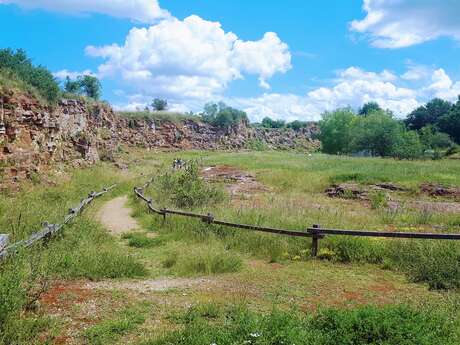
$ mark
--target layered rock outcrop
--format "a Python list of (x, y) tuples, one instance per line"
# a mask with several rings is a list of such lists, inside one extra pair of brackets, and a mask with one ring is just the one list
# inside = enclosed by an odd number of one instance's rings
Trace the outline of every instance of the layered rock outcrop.
[(30, 97), (15, 93), (2, 91), (0, 95), (0, 184), (7, 185), (22, 179), (31, 178), (42, 170), (59, 163), (67, 163), (77, 166), (90, 165), (102, 159), (113, 160), (115, 152), (120, 144), (140, 147), (164, 149), (238, 149), (245, 148), (251, 140), (261, 142), (269, 148), (278, 149), (286, 149), (304, 146), (314, 148), (319, 144), (310, 138), (317, 131), (316, 126), (312, 125), (299, 131), (287, 130), (272, 130), (248, 127), (242, 124), (233, 128), (227, 129), (216, 128), (199, 120), (189, 119), (176, 122), (164, 120), (140, 119), (131, 119), (118, 116), (109, 105), (102, 103), (89, 103), (83, 100), (62, 100), (54, 107), (47, 106)]

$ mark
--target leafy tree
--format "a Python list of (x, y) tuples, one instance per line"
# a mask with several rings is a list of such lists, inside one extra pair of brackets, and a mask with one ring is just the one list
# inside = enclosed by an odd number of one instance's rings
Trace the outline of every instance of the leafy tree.
[(155, 111), (163, 111), (167, 109), (168, 105), (168, 104), (167, 100), (163, 99), (155, 98), (152, 103), (151, 105)]
[(333, 112), (325, 112), (321, 121), (319, 122), (320, 132), (319, 138), (322, 144), (322, 148), (324, 152), (332, 154), (346, 154), (352, 152), (352, 146), (351, 146), (353, 135), (353, 131), (356, 120), (356, 116), (350, 109), (344, 108), (346, 109), (339, 109)]
[(203, 121), (211, 124), (218, 127), (224, 128), (228, 128), (239, 123), (248, 124), (249, 121), (245, 112), (231, 107), (222, 102), (216, 103), (210, 103), (206, 104), (204, 108), (204, 112), (201, 114)]
[(41, 65), (34, 66), (24, 50), (20, 49), (14, 51), (9, 48), (5, 49), (0, 49), (0, 70), (6, 70), (14, 74), (19, 79), (36, 89), (40, 95), (50, 102), (54, 102), (58, 99), (60, 92), (58, 84), (50, 71)]
[(285, 121), (281, 120), (274, 120), (268, 117), (264, 117), (261, 123), (262, 127), (269, 128), (281, 128), (285, 127), (286, 124)]
[(361, 109), (359, 111), (359, 115), (367, 116), (368, 115), (373, 112), (380, 111), (382, 110), (378, 103), (376, 102), (367, 102), (369, 103), (365, 103)]
[(83, 93), (87, 96), (96, 100), (98, 100), (99, 99), (101, 95), (101, 91), (102, 87), (100, 82), (96, 77), (88, 75), (83, 75), (85, 76), (80, 76), (77, 78), (77, 82), (78, 82)]
[(407, 131), (402, 128), (393, 146), (391, 155), (396, 158), (405, 159), (413, 159), (420, 158), (423, 154), (425, 148), (419, 137), (418, 133), (415, 131)]
[(426, 148), (435, 150), (438, 149), (445, 149), (453, 146), (453, 142), (447, 133), (440, 132), (432, 125), (428, 125), (419, 130), (420, 139), (423, 144)]
[(69, 93), (76, 94), (80, 92), (80, 83), (77, 81), (75, 81), (71, 80), (69, 76), (67, 76), (65, 81), (64, 84), (64, 90)]
[(423, 106), (419, 107), (410, 113), (405, 121), (407, 128), (414, 130), (418, 130), (428, 125), (437, 125), (440, 118), (448, 114), (452, 107), (452, 105), (450, 102), (437, 98), (435, 98)]
[(391, 156), (393, 152), (395, 145), (400, 141), (400, 137), (403, 132), (403, 126), (388, 113), (381, 110), (370, 113), (367, 117), (360, 117), (357, 123), (353, 137), (354, 145), (354, 149), (358, 151), (365, 150), (376, 156)]
[(440, 130), (450, 135), (453, 140), (458, 144), (460, 144), (460, 95), (459, 98), (455, 104), (453, 105), (448, 113), (440, 117), (438, 122), (438, 126)]
[(307, 127), (308, 123), (303, 121), (296, 120), (291, 122), (286, 125), (287, 128), (290, 128), (296, 131), (301, 130), (299, 129), (303, 128)]

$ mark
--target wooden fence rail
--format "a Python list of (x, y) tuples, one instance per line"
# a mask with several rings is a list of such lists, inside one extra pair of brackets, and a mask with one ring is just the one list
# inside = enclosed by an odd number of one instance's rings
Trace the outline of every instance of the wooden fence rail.
[(52, 237), (73, 219), (77, 216), (96, 198), (112, 190), (116, 185), (111, 186), (99, 192), (93, 192), (89, 193), (88, 197), (84, 198), (76, 207), (69, 209), (68, 213), (64, 218), (63, 224), (49, 224), (48, 222), (44, 222), (41, 230), (32, 234), (29, 238), (22, 240), (8, 246), (8, 235), (4, 234), (0, 234), (0, 261), (17, 252), (21, 248), (28, 248), (38, 241), (42, 240), (46, 240)]
[(213, 215), (209, 213), (205, 215), (196, 213), (178, 210), (173, 210), (165, 208), (157, 208), (153, 206), (153, 200), (144, 195), (144, 191), (153, 181), (153, 177), (141, 187), (135, 187), (134, 192), (137, 197), (147, 203), (149, 211), (161, 215), (165, 219), (168, 214), (181, 216), (201, 219), (205, 223), (218, 225), (242, 229), (276, 234), (297, 237), (307, 237), (312, 238), (311, 255), (315, 258), (318, 254), (319, 244), (319, 240), (328, 235), (367, 237), (395, 238), (418, 239), (447, 240), (460, 240), (460, 234), (436, 233), (393, 232), (383, 231), (351, 230), (333, 229), (321, 228), (321, 226), (316, 224), (311, 227), (306, 228), (304, 231), (283, 229), (236, 223), (225, 221), (215, 219)]

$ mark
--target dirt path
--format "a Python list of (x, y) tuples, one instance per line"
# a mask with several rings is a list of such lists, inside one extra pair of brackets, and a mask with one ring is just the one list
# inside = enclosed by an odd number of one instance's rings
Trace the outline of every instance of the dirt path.
[(140, 280), (115, 281), (109, 280), (95, 282), (87, 282), (84, 287), (88, 289), (117, 290), (131, 290), (139, 292), (164, 291), (175, 288), (189, 288), (196, 285), (201, 285), (205, 283), (208, 283), (212, 280), (203, 278), (188, 279), (184, 278), (164, 278), (160, 279)]
[(98, 213), (98, 218), (101, 223), (114, 235), (118, 235), (132, 230), (136, 230), (140, 228), (138, 223), (131, 215), (131, 209), (125, 205), (128, 200), (128, 196), (122, 196), (113, 199), (107, 202), (101, 209)]

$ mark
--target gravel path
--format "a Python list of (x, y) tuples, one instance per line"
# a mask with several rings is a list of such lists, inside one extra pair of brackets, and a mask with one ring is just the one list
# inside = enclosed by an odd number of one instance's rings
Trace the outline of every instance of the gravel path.
[(107, 202), (101, 209), (98, 213), (98, 218), (101, 223), (114, 235), (119, 235), (126, 232), (139, 229), (139, 225), (135, 219), (131, 215), (131, 209), (126, 206), (128, 200), (128, 196), (122, 196), (113, 199)]

